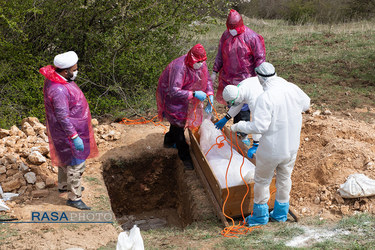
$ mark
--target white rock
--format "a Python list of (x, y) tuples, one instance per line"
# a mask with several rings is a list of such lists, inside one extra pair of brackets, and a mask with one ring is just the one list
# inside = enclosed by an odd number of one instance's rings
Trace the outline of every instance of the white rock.
[(34, 172), (29, 172), (25, 174), (24, 177), (29, 184), (34, 184), (36, 181), (36, 176)]
[(332, 112), (330, 110), (326, 109), (323, 113), (325, 115), (332, 115)]
[(21, 161), (19, 165), (19, 170), (22, 171), (28, 171), (29, 169), (29, 168), (25, 163)]
[(36, 188), (40, 190), (45, 188), (46, 185), (45, 184), (42, 180), (41, 182), (38, 182), (35, 184)]
[(46, 158), (39, 152), (38, 151), (34, 151), (33, 153), (32, 151), (28, 157), (28, 160), (32, 163), (38, 165), (42, 164), (42, 163), (46, 162)]
[(317, 110), (311, 115), (315, 116), (319, 116), (321, 113), (321, 111), (319, 110)]
[(99, 123), (97, 119), (92, 119), (91, 122), (92, 126), (95, 127), (99, 125)]

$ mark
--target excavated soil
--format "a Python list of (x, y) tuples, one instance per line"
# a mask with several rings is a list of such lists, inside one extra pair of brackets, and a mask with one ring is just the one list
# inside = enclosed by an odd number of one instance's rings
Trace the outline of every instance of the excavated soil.
[[(117, 140), (111, 141), (98, 140), (100, 157), (88, 160), (86, 169), (83, 176), (83, 184), (85, 188), (83, 199), (87, 204), (93, 206), (95, 210), (113, 210), (120, 225), (126, 228), (135, 221), (144, 223), (146, 229), (162, 226), (184, 226), (193, 221), (205, 219), (212, 220), (215, 214), (199, 179), (194, 171), (184, 171), (181, 163), (177, 158), (175, 149), (164, 149), (162, 145), (164, 128), (151, 124), (126, 126), (119, 124), (109, 124), (111, 129), (122, 134)], [(338, 195), (337, 190), (350, 174), (361, 173), (375, 180), (375, 125), (356, 120), (351, 116), (343, 114), (323, 115), (312, 111), (305, 115), (301, 135), (301, 146), (292, 176), (293, 182), (290, 203), (299, 218), (316, 217), (335, 220), (360, 212), (375, 214), (375, 196), (363, 198), (345, 199)], [(118, 234), (123, 229), (109, 225), (53, 225), (13, 224), (10, 230), (0, 228), (1, 233), (7, 236), (1, 247), (19, 249), (27, 247), (31, 249), (44, 249), (78, 247), (89, 249), (95, 249), (112, 241), (116, 242)], [(23, 220), (30, 220), (30, 211), (68, 211), (73, 209), (65, 205), (66, 195), (60, 195), (55, 187), (48, 187), (48, 195), (40, 198), (26, 197), (7, 202), (11, 210), (7, 215)], [(53, 178), (57, 180), (57, 173), (51, 173)], [(110, 201), (104, 202), (107, 196)]]

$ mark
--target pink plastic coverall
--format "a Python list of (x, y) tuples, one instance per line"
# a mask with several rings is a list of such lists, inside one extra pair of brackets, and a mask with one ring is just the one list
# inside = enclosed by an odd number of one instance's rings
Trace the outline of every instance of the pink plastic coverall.
[(202, 67), (198, 69), (193, 68), (194, 63), (207, 59), (205, 49), (201, 44), (197, 44), (186, 54), (172, 61), (161, 74), (158, 85), (156, 95), (158, 110), (158, 118), (162, 121), (164, 116), (173, 125), (180, 127), (197, 127), (202, 123), (203, 109), (203, 103), (197, 99), (193, 97), (193, 92), (199, 90), (204, 91), (207, 95), (213, 95), (214, 93), (206, 62), (204, 60)]
[[(49, 65), (40, 69), (40, 73), (46, 77), (44, 84), (44, 99), (47, 124), (47, 132), (49, 140), (51, 159), (53, 165), (63, 167), (70, 165), (73, 159), (83, 160), (94, 157), (98, 155), (98, 149), (95, 141), (91, 123), (91, 116), (88, 104), (86, 99), (80, 88), (73, 81), (69, 82), (62, 79), (56, 72), (53, 66)], [(78, 134), (84, 144), (84, 151), (77, 151), (72, 143), (71, 136)]]
[[(237, 86), (244, 79), (251, 77), (256, 76), (254, 69), (264, 62), (266, 54), (264, 41), (263, 37), (244, 25), (241, 15), (236, 11), (232, 9), (229, 14), (227, 20), (227, 29), (223, 34), (220, 40), (217, 54), (213, 68), (213, 72), (220, 72), (219, 79), (219, 84), (216, 96), (216, 100), (222, 104), (226, 104), (222, 96), (223, 89), (229, 84)], [(236, 29), (238, 35), (234, 36), (230, 34), (229, 29)]]

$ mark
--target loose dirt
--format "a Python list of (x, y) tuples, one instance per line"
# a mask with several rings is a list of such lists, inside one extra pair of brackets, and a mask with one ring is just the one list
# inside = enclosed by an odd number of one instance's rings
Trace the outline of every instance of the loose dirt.
[[(194, 171), (184, 171), (181, 163), (176, 157), (176, 149), (163, 149), (162, 145), (164, 128), (150, 124), (140, 125), (131, 125), (111, 124), (114, 130), (121, 132), (120, 140), (113, 141), (103, 141), (99, 143), (100, 157), (88, 160), (83, 179), (84, 191), (83, 200), (95, 210), (113, 210), (120, 222), (114, 225), (106, 224), (83, 225), (79, 224), (11, 224), (7, 227), (0, 227), (4, 239), (0, 248), (25, 249), (63, 249), (77, 247), (88, 249), (96, 249), (111, 242), (116, 242), (118, 234), (123, 230), (120, 225), (130, 219), (120, 220), (130, 211), (136, 215), (150, 208), (163, 209), (177, 211), (173, 220), (181, 220), (180, 225), (204, 218), (214, 218), (214, 212), (198, 178)], [(326, 219), (338, 220), (345, 215), (350, 215), (360, 211), (375, 214), (375, 197), (351, 199), (343, 199), (338, 195), (337, 190), (350, 174), (361, 173), (375, 180), (375, 126), (352, 118), (343, 114), (324, 115), (311, 112), (305, 115), (301, 136), (301, 146), (292, 177), (293, 183), (290, 204), (300, 218), (316, 216)], [(31, 211), (70, 211), (74, 209), (65, 205), (66, 194), (59, 194), (56, 186), (51, 188), (48, 196), (40, 198), (30, 198), (6, 202), (12, 209), (7, 215), (25, 221), (30, 220)], [(163, 224), (163, 221), (155, 220), (155, 224)], [(143, 218), (130, 217), (135, 221)], [(128, 168), (122, 168), (125, 162)], [(165, 191), (156, 190), (163, 187)], [(175, 225), (176, 221), (169, 224)]]

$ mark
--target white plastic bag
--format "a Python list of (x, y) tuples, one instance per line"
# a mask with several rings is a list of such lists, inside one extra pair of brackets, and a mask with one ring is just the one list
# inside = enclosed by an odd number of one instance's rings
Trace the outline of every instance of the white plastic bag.
[[(212, 147), (217, 141), (219, 142), (223, 139), (222, 132), (215, 128), (214, 124), (208, 119), (204, 119), (200, 127), (199, 134), (200, 132), (200, 146), (204, 154), (208, 153), (206, 157), (213, 171), (219, 182), (220, 187), (225, 189), (226, 185), (225, 177), (230, 158), (232, 163), (230, 164), (227, 177), (228, 183), (228, 187), (243, 185), (244, 183), (241, 177), (240, 171), (242, 162), (244, 161), (241, 172), (246, 182), (249, 183), (254, 180), (255, 165), (250, 162), (247, 158), (243, 158), (243, 156), (233, 149), (231, 158), (231, 147), (228, 142), (224, 141), (224, 145), (220, 148), (216, 145)], [(218, 140), (217, 139), (218, 136), (222, 136)]]
[(129, 236), (127, 232), (121, 232), (118, 237), (118, 241), (117, 243), (116, 250), (144, 250), (144, 246), (142, 237), (140, 231), (140, 230), (135, 224), (131, 230), (130, 229)]
[(7, 201), (13, 199), (11, 198), (16, 197), (20, 194), (12, 193), (4, 193), (0, 184), (0, 197), (4, 200), (2, 201)]
[(339, 191), (340, 195), (344, 198), (354, 198), (371, 196), (375, 195), (375, 180), (373, 180), (369, 178), (363, 174), (351, 174), (347, 179), (345, 183), (340, 185)]

